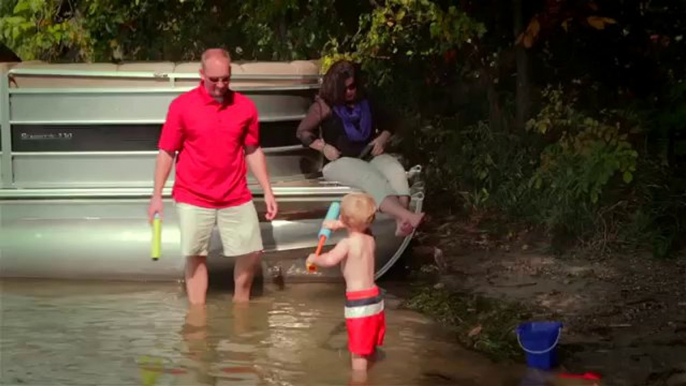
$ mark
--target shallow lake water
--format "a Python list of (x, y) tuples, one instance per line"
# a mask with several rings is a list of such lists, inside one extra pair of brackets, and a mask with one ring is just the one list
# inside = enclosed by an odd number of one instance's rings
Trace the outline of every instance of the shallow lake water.
[[(211, 291), (206, 308), (189, 309), (182, 286), (176, 283), (119, 283), (23, 280), (0, 280), (0, 385), (347, 385), (352, 383), (343, 316), (344, 286), (338, 283), (292, 284), (282, 289), (266, 287), (248, 306), (233, 306), (230, 291)], [(518, 385), (521, 374), (518, 366), (498, 365), (456, 344), (445, 331), (419, 314), (397, 308), (398, 300), (389, 295), (386, 300), (387, 318), (387, 334), (377, 363), (370, 370), (365, 385)]]

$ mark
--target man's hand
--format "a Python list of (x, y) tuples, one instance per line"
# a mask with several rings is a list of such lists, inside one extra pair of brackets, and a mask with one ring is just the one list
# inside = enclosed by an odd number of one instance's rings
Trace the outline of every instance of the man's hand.
[(371, 153), (373, 156), (377, 156), (383, 153), (388, 142), (391, 136), (391, 134), (387, 131), (383, 131), (380, 135), (371, 142), (373, 146)]
[(152, 223), (156, 214), (159, 214), (160, 218), (162, 218), (163, 210), (163, 202), (161, 197), (159, 196), (153, 196), (151, 199), (148, 209), (149, 223), (153, 224)]
[(267, 220), (271, 221), (275, 218), (278, 212), (278, 208), (277, 203), (274, 196), (272, 192), (267, 192), (269, 193), (265, 193), (264, 200), (265, 198), (265, 203), (267, 207), (267, 212), (265, 216)]

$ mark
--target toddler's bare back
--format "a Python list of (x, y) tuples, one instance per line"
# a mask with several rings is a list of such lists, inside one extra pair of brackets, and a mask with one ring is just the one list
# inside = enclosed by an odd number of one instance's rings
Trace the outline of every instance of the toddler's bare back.
[(351, 232), (347, 240), (348, 246), (348, 253), (342, 264), (342, 272), (346, 282), (347, 291), (352, 291), (368, 289), (374, 286), (375, 260), (374, 254), (375, 250), (375, 240), (371, 235), (357, 232)]

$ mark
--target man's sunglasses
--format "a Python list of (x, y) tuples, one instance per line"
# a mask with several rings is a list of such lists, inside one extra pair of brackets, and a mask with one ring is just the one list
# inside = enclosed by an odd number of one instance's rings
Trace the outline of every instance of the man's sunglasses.
[(219, 82), (220, 80), (224, 83), (228, 83), (230, 79), (230, 77), (226, 76), (228, 77), (209, 77), (207, 78), (210, 82), (215, 83)]

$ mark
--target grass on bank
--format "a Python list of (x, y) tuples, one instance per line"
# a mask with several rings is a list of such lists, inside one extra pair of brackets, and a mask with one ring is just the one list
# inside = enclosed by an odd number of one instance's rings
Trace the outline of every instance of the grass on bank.
[(432, 318), (454, 332), (459, 342), (466, 347), (482, 353), (495, 361), (519, 361), (523, 359), (521, 349), (518, 344), (515, 329), (522, 322), (530, 319), (531, 313), (522, 306), (517, 304), (509, 304), (474, 294), (452, 290), (445, 287), (438, 288), (428, 285), (422, 285), (408, 299), (403, 302), (402, 307), (422, 313)]

